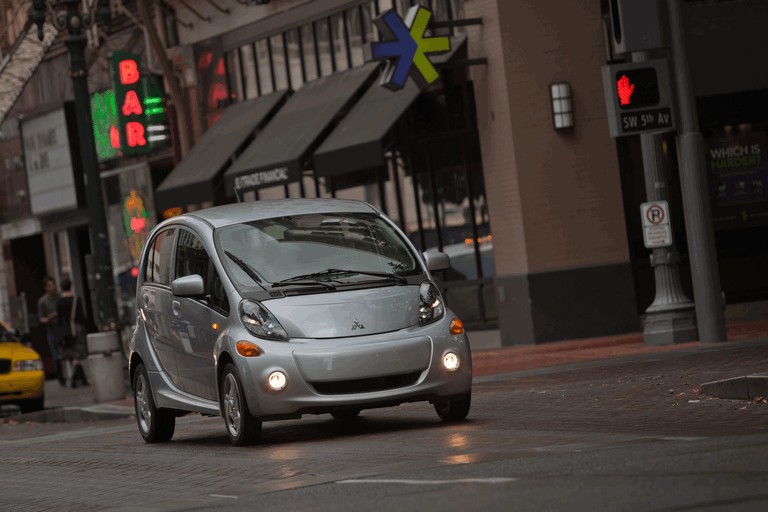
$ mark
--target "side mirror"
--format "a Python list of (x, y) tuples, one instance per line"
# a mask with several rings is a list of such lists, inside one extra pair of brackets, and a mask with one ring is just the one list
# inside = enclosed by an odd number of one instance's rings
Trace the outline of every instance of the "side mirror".
[(176, 296), (183, 297), (197, 297), (205, 295), (205, 285), (201, 276), (197, 274), (192, 275), (186, 276), (175, 279), (171, 284), (172, 293)]
[(442, 252), (436, 251), (427, 251), (423, 253), (425, 261), (427, 267), (430, 272), (448, 269), (450, 266), (450, 260), (449, 256)]

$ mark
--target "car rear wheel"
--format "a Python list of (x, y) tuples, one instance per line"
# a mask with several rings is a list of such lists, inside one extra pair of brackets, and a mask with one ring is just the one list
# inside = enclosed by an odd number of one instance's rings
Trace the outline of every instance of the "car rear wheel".
[(234, 365), (230, 363), (225, 366), (220, 387), (221, 399), (221, 410), (224, 418), (229, 439), (233, 445), (240, 446), (252, 444), (259, 439), (262, 428), (262, 422), (257, 419), (250, 413), (241, 383)]
[(135, 372), (133, 386), (136, 417), (140, 433), (146, 443), (157, 443), (170, 441), (175, 431), (175, 410), (163, 408), (157, 408), (154, 402), (146, 370), (143, 365), (139, 364)]
[(440, 419), (447, 422), (450, 421), (457, 421), (465, 419), (469, 412), (471, 404), (471, 391), (462, 398), (443, 402), (434, 403), (434, 407)]

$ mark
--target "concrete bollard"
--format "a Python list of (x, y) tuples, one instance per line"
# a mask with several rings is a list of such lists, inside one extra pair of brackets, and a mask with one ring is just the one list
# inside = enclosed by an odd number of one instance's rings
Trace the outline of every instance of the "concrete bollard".
[(89, 372), (88, 376), (94, 393), (95, 402), (102, 402), (125, 399), (126, 389), (123, 367), (123, 357), (118, 334), (116, 330), (87, 334), (87, 344), (88, 350), (87, 365)]

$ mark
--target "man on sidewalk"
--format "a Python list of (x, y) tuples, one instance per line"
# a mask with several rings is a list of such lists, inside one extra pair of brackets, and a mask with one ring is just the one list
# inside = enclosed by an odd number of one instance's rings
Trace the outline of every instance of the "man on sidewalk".
[(57, 302), (59, 298), (55, 279), (48, 275), (43, 281), (44, 293), (37, 302), (37, 314), (40, 324), (46, 326), (46, 337), (56, 374), (60, 384), (65, 385), (65, 381), (63, 376), (60, 356), (53, 330), (53, 327), (57, 317)]

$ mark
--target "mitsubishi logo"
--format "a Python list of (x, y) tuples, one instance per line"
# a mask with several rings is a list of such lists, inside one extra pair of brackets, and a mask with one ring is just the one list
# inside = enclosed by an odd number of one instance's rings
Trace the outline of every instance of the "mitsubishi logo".
[(365, 326), (362, 324), (356, 319), (355, 319), (353, 324), (350, 330), (365, 329)]

